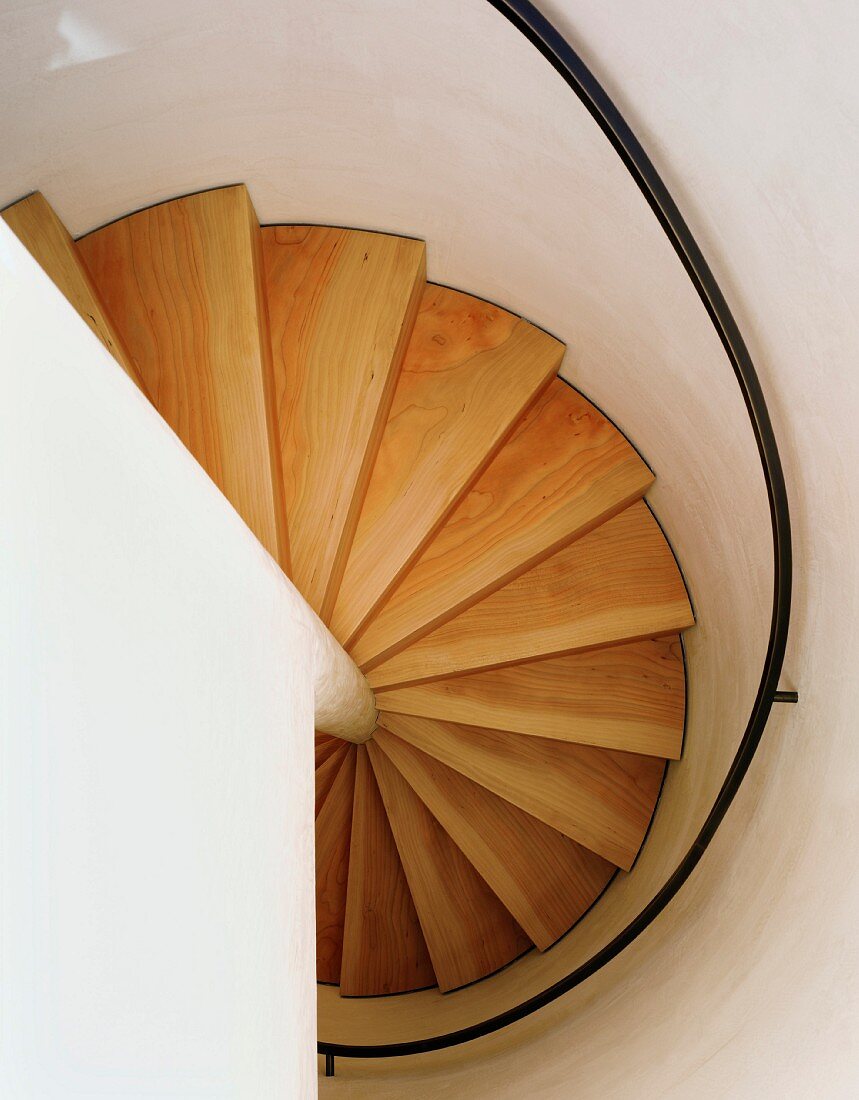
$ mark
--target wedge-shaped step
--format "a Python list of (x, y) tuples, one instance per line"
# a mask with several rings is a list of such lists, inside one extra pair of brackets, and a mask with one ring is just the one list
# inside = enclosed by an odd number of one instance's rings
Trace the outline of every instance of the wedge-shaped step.
[(381, 995), (435, 986), (436, 979), (416, 911), (366, 749), (363, 745), (357, 747), (357, 760), (340, 990), (343, 996)]
[(349, 743), (341, 741), (327, 757), (315, 769), (315, 813), (318, 818), (327, 797), (331, 790), (342, 765), (349, 751)]
[(385, 714), (384, 728), (427, 754), (439, 760), (623, 869), (630, 868), (644, 837), (660, 790), (665, 765), (663, 760), (500, 731), (493, 731), (411, 716)]
[(335, 635), (346, 643), (358, 631), (459, 499), (493, 457), (524, 411), (557, 374), (564, 351), (563, 345), (539, 329), (489, 303), (441, 286), (428, 286), (425, 291), (398, 382), (330, 625)]
[(594, 650), (378, 692), (375, 699), (381, 712), (402, 713), (674, 759), (681, 754), (685, 714), (685, 676), (679, 635)]
[(315, 767), (318, 769), (323, 762), (342, 744), (341, 740), (332, 736), (317, 732), (315, 735)]
[(370, 741), (367, 746), (400, 856), (419, 917), (440, 989), (449, 991), (488, 975), (513, 960), (531, 946), (525, 934), (384, 753)]
[(92, 233), (78, 241), (79, 250), (159, 412), (223, 492), (267, 550), (286, 568), (288, 555), (280, 466), (273, 449), (273, 383), (264, 299), (262, 295), (260, 230), (245, 187), (237, 186), (200, 193), (143, 210)]
[(452, 839), (538, 947), (544, 950), (564, 934), (598, 897), (614, 873), (616, 867), (504, 799), (382, 729), (378, 729), (373, 742), (384, 751)]
[(601, 413), (568, 384), (556, 378), (522, 419), (516, 429), (469, 492), (451, 514), (350, 649), (358, 664), (369, 670), (576, 539), (644, 495), (654, 476), (625, 438)]
[(367, 678), (374, 689), (444, 678), (452, 675), (672, 633), (692, 625), (694, 621), (683, 581), (670, 548), (652, 514), (640, 501), (371, 671)]
[(291, 532), (292, 579), (309, 603), (327, 621), (334, 603), (425, 282), (425, 249), (422, 242), (374, 233), (329, 228), (292, 226), (263, 229), (266, 280), (275, 376), (279, 446)]
[(317, 977), (319, 981), (337, 984), (340, 979), (348, 876), (355, 775), (356, 747), (349, 745), (346, 756), (316, 820), (316, 914), (317, 936)]
[(3, 211), (1, 216), (54, 283), (139, 388), (146, 393), (142, 378), (111, 319), (106, 312), (97, 290), (72, 238), (41, 193), (36, 192)]

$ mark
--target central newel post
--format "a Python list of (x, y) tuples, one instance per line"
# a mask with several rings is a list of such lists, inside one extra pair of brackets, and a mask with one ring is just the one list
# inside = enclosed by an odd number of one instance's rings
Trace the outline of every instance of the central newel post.
[(315, 730), (355, 743), (362, 743), (370, 739), (375, 728), (378, 714), (373, 691), (355, 663), (304, 600), (305, 617), (311, 636), (314, 670), (315, 714)]

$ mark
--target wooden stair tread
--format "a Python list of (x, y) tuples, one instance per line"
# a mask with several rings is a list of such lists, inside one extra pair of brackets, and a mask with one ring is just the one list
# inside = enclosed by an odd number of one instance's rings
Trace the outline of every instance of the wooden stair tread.
[(89, 234), (78, 242), (78, 249), (142, 377), (154, 405), (270, 553), (285, 569), (288, 565), (288, 549), (279, 465), (269, 444), (273, 387), (265, 305), (261, 292), (260, 229), (244, 185), (203, 192), (146, 209)]
[(450, 991), (490, 974), (507, 964), (530, 947), (530, 942), (512, 917), (453, 842), (384, 753), (370, 741), (367, 748), (430, 954), (440, 990)]
[(341, 741), (315, 769), (315, 814), (317, 818), (332, 787), (342, 765), (348, 753), (349, 746), (347, 742)]
[(375, 693), (380, 712), (396, 712), (673, 759), (680, 758), (685, 720), (685, 675), (679, 635), (671, 636), (499, 668)]
[(358, 664), (366, 669), (372, 668), (584, 534), (644, 495), (654, 476), (623, 435), (577, 391), (555, 378), (527, 413), (466, 496), (462, 499), (349, 650)]
[(374, 736), (374, 743), (381, 748), (538, 948), (545, 949), (563, 935), (599, 896), (616, 870), (614, 865), (451, 768), (380, 727)]
[(282, 226), (265, 228), (262, 236), (274, 372), (280, 458), (292, 535), (292, 578), (306, 599), (326, 622), (333, 607), (425, 281), (425, 250), (423, 242), (376, 233), (322, 227)]
[(564, 346), (541, 330), (491, 304), (447, 288), (433, 285), (426, 287), (401, 371), (330, 624), (335, 635), (346, 643), (355, 635), (468, 487), (491, 460), (524, 411), (558, 373)]
[(65, 297), (139, 388), (146, 394), (146, 387), (119, 333), (107, 312), (99, 294), (71, 236), (41, 193), (35, 192), (4, 210), (0, 215)]
[(665, 766), (664, 761), (651, 757), (479, 728), (406, 715), (385, 714), (383, 728), (444, 763), (621, 868), (629, 870), (645, 836), (660, 789)]
[(331, 741), (315, 745), (315, 766), (317, 769), (338, 749), (338, 741), (332, 737)]
[(450, 677), (457, 674), (674, 633), (692, 625), (694, 621), (683, 581), (668, 543), (646, 505), (640, 501), (369, 672), (366, 678), (375, 689)]
[(425, 988), (436, 984), (435, 974), (384, 806), (365, 747), (357, 746), (357, 758), (340, 988), (342, 996), (372, 996)]
[(356, 761), (356, 747), (350, 745), (331, 789), (316, 820), (316, 915), (317, 937), (317, 981), (336, 983), (340, 981), (349, 861)]
[[(686, 677), (678, 632), (694, 623), (687, 593), (667, 542), (642, 499), (654, 476), (620, 432), (583, 397), (556, 377), (564, 347), (546, 333), (492, 304), (427, 283), (423, 242), (365, 231), (306, 226), (260, 227), (244, 185), (190, 195), (128, 216), (74, 242), (40, 193), (0, 211), (5, 221), (179, 437), (369, 677), (380, 707), (379, 727), (366, 747), (315, 735), (317, 975), (347, 996), (374, 996), (428, 987), (451, 991), (498, 970), (535, 944), (546, 949), (594, 902), (617, 867), (631, 867), (651, 821), (667, 759), (681, 754)], [(295, 525), (291, 556), (286, 515)]]

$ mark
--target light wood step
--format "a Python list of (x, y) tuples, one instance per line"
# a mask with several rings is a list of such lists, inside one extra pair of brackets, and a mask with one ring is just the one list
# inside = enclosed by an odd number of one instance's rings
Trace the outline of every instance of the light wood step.
[(324, 734), (316, 733), (315, 738), (315, 766), (318, 770), (319, 766), (343, 743), (340, 739)]
[(404, 715), (386, 714), (383, 728), (444, 763), (621, 868), (629, 870), (643, 840), (660, 790), (665, 762), (655, 758), (522, 735)]
[(349, 649), (357, 663), (366, 669), (372, 668), (600, 524), (644, 495), (654, 476), (622, 434), (580, 394), (560, 379), (554, 379), (530, 410), (463, 500), (459, 503), (390, 596)]
[(336, 637), (348, 644), (401, 576), (454, 505), (491, 460), (525, 410), (557, 374), (564, 351), (563, 345), (536, 327), (491, 304), (447, 288), (432, 285), (425, 289), (378, 453), (330, 625)]
[[(74, 242), (40, 194), (2, 211), (5, 220), (187, 446), (262, 542), (367, 671), (382, 710), (375, 738), (362, 748), (317, 733), (315, 747), (318, 979), (339, 984), (345, 996), (376, 996), (439, 984), (445, 992), (487, 976), (535, 944), (545, 950), (593, 903), (617, 867), (630, 868), (652, 818), (667, 758), (680, 756), (686, 689), (678, 632), (693, 623), (691, 608), (670, 548), (641, 498), (654, 477), (619, 431), (580, 394), (555, 377), (563, 349), (556, 340), (498, 307), (425, 281), (425, 248), (420, 241), (354, 230), (301, 226), (260, 228), (244, 186), (218, 189), (151, 207)], [(294, 559), (290, 561), (286, 506), (294, 529)]]
[(601, 893), (615, 872), (615, 866), (493, 793), (381, 728), (376, 734), (373, 742), (382, 749), (538, 948), (546, 949), (572, 926)]
[(204, 192), (158, 205), (121, 219), (79, 240), (78, 249), (157, 409), (282, 568), (288, 567), (288, 546), (280, 467), (274, 452), (272, 367), (261, 278), (260, 230), (246, 188), (238, 186)]
[(263, 229), (265, 271), (275, 380), (279, 446), (292, 539), (292, 578), (308, 602), (327, 621), (334, 603), (425, 282), (425, 249), (422, 242), (375, 233), (321, 227), (283, 226)]
[(510, 962), (530, 947), (530, 942), (509, 913), (438, 823), (386, 755), (370, 741), (367, 748), (422, 927), (440, 989), (449, 991), (484, 977)]
[(100, 296), (71, 236), (41, 193), (36, 192), (2, 211), (0, 215), (54, 283), (138, 387), (146, 394), (146, 389), (141, 376), (118, 331), (106, 311)]
[(317, 980), (337, 984), (340, 979), (348, 875), (356, 759), (356, 746), (348, 745), (346, 756), (316, 820), (316, 916), (317, 938)]
[(384, 722), (384, 712), (402, 713), (667, 758), (678, 759), (682, 748), (685, 714), (685, 678), (682, 650), (678, 634), (666, 637), (494, 669), (406, 687), (377, 691), (376, 701)]
[(317, 765), (315, 772), (315, 812), (317, 819), (343, 763), (348, 753), (349, 743), (341, 740), (322, 762)]
[(342, 996), (363, 996), (380, 995), (425, 988), (437, 983), (416, 911), (366, 749), (363, 745), (357, 747), (357, 758), (340, 988)]
[(640, 501), (368, 673), (368, 682), (376, 689), (445, 678), (462, 673), (674, 633), (692, 625), (694, 620), (684, 584), (670, 548), (646, 504)]

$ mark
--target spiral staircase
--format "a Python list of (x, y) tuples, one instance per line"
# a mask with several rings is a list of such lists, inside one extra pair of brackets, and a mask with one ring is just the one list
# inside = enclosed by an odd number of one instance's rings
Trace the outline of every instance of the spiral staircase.
[(6, 209), (2, 216), (218, 486), (367, 677), (379, 711), (376, 730), (360, 743), (316, 732), (317, 977), (351, 998), (437, 988), (445, 994), (480, 980), (532, 950), (547, 951), (593, 905), (617, 871), (629, 871), (646, 837), (667, 763), (682, 753), (686, 677), (679, 634), (694, 621), (678, 565), (644, 498), (654, 476), (617, 428), (558, 375), (564, 348), (539, 328), (483, 300), (427, 281), (424, 243), (379, 233), (315, 226), (260, 226), (244, 186), (233, 186), (187, 196), (129, 215), (74, 242), (39, 193)]

